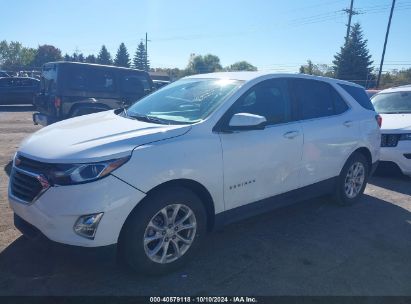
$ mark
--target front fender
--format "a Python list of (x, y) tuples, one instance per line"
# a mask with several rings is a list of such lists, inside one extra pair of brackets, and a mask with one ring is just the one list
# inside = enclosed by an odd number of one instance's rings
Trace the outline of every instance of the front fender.
[(216, 213), (224, 211), (223, 188), (223, 170), (221, 145), (217, 134), (212, 134), (205, 136), (200, 136), (190, 133), (176, 138), (172, 138), (137, 147), (133, 152), (130, 160), (123, 166), (114, 172), (115, 175), (140, 190), (146, 193), (157, 186), (170, 181), (181, 179), (192, 180), (201, 184), (208, 190), (215, 204), (214, 208)]

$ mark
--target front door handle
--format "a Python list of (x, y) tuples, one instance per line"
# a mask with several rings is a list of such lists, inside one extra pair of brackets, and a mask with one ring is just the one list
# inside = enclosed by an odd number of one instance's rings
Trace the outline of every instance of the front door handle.
[(285, 133), (284, 132), (283, 137), (290, 139), (292, 139), (298, 136), (299, 135), (299, 131), (290, 131)]
[(346, 127), (351, 127), (353, 123), (353, 121), (346, 121), (342, 124)]

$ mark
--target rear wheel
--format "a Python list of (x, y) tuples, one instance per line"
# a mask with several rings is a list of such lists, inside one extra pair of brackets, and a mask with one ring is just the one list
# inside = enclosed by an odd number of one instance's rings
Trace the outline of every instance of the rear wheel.
[(335, 195), (334, 195), (337, 202), (342, 205), (351, 205), (358, 201), (361, 197), (363, 193), (366, 186), (368, 180), (370, 167), (368, 162), (366, 158), (360, 153), (354, 153), (347, 161), (342, 170), (338, 178), (336, 190)]
[(202, 203), (198, 197), (191, 191), (187, 189), (178, 187), (172, 187), (153, 194), (144, 201), (141, 206), (137, 207), (130, 216), (126, 223), (120, 238), (120, 253), (125, 262), (135, 271), (142, 272), (149, 274), (161, 274), (176, 269), (186, 262), (193, 254), (200, 244), (206, 232), (206, 214)]

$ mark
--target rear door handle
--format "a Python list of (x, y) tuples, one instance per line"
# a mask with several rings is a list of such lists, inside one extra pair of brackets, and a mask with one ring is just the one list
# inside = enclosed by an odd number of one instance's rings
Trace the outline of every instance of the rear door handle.
[(290, 131), (285, 133), (284, 132), (283, 137), (290, 139), (292, 139), (298, 136), (299, 135), (299, 131)]
[(351, 127), (353, 123), (353, 121), (346, 121), (342, 124), (346, 127)]

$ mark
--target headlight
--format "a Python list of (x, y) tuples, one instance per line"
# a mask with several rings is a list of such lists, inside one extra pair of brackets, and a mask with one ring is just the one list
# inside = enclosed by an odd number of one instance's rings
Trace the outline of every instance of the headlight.
[(57, 165), (49, 172), (48, 176), (53, 185), (68, 185), (91, 182), (104, 177), (128, 161), (130, 156), (122, 158), (116, 159), (100, 162), (84, 164), (61, 164)]
[(411, 140), (411, 133), (407, 133), (405, 134), (401, 134), (399, 140)]

